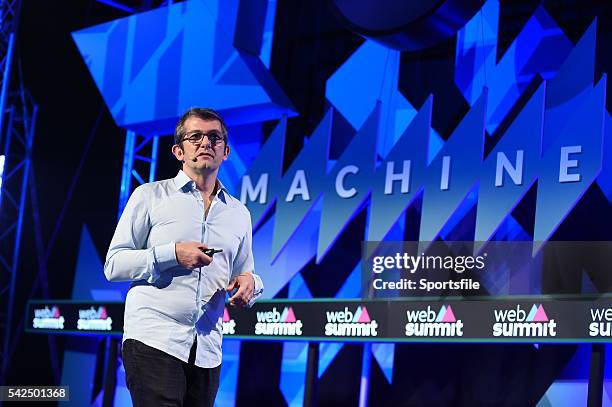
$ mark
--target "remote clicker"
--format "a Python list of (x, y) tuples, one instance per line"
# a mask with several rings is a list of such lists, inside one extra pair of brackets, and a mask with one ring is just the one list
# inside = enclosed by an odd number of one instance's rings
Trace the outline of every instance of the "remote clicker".
[(209, 248), (207, 249), (203, 249), (202, 252), (208, 256), (212, 257), (215, 253), (219, 253), (223, 251), (223, 249), (219, 249)]

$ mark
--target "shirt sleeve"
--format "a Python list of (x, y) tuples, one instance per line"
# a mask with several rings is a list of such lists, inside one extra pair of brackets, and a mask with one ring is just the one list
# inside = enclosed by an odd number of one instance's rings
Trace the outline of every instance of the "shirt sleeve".
[(254, 290), (252, 298), (247, 305), (251, 307), (262, 294), (264, 290), (263, 282), (260, 276), (254, 273), (254, 262), (252, 248), (252, 224), (250, 215), (247, 210), (247, 216), (246, 216), (248, 224), (246, 233), (242, 240), (232, 266), (232, 271), (230, 281), (242, 274), (249, 273), (254, 277)]
[(118, 223), (107, 254), (104, 269), (105, 276), (110, 281), (128, 281), (145, 280), (150, 283), (154, 283), (158, 279), (161, 272), (178, 264), (176, 258), (174, 242), (147, 248), (145, 244), (151, 228), (146, 192), (141, 185), (131, 195)]

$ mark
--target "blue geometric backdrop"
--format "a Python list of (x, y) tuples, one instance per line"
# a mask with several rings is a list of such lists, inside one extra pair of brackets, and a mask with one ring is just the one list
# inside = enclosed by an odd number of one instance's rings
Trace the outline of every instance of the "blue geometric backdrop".
[[(330, 295), (339, 298), (360, 297), (359, 254), (343, 256), (348, 247), (358, 247), (361, 240), (404, 240), (408, 236), (421, 240), (523, 240), (544, 241), (550, 239), (590, 188), (597, 188), (612, 201), (612, 120), (606, 109), (606, 76), (595, 77), (597, 22), (593, 21), (575, 44), (569, 40), (543, 6), (538, 7), (502, 55), (499, 50), (500, 3), (491, 0), (455, 35), (454, 82), (468, 109), (452, 129), (434, 128), (431, 114), (448, 100), (431, 95), (418, 107), (408, 101), (400, 86), (402, 53), (367, 39), (325, 79), (325, 112), (310, 134), (303, 134), (303, 147), (292, 156), (285, 156), (290, 117), (299, 114), (269, 71), (276, 1), (258, 1), (257, 12), (239, 14), (239, 0), (191, 0), (75, 32), (72, 36), (117, 125), (144, 135), (168, 135), (182, 112), (192, 105), (210, 106), (221, 111), (230, 125), (232, 152), (219, 177), (249, 208), (253, 217), (256, 270), (265, 281), (267, 297), (309, 298)], [(98, 299), (123, 298), (126, 289), (84, 276), (103, 268), (84, 226), (73, 297)], [(562, 379), (552, 383), (539, 404), (543, 405), (583, 405), (586, 397), (585, 374), (585, 349), (581, 348), (569, 358)], [(287, 405), (300, 406), (303, 399), (307, 343), (283, 343), (278, 388)], [(222, 383), (216, 405), (235, 405), (241, 353), (239, 341), (225, 341)], [(388, 386), (394, 385), (394, 361), (398, 360), (395, 344), (374, 344), (370, 350)], [(482, 282), (490, 294), (540, 294), (539, 288), (532, 292), (512, 292), (507, 283), (508, 276), (501, 269), (498, 276)], [(320, 344), (319, 377), (323, 377), (346, 344)], [(410, 186), (404, 191), (396, 182), (391, 193), (385, 189), (386, 172), (400, 173), (409, 160)], [(318, 290), (311, 275), (333, 280), (333, 292)], [(532, 227), (517, 218), (516, 207), (528, 206)], [(506, 158), (505, 174), (499, 179), (499, 157)], [(85, 363), (67, 352), (64, 363)], [(264, 121), (275, 120), (268, 136), (264, 135)], [(342, 197), (335, 181), (340, 176), (344, 180)], [(539, 356), (537, 347), (529, 351)], [(605, 212), (593, 216), (610, 216)]]

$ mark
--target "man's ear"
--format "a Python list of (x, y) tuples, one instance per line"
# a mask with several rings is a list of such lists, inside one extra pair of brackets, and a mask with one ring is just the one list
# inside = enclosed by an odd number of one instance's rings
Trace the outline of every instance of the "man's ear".
[(172, 146), (172, 152), (178, 161), (183, 162), (184, 162), (184, 152), (180, 145), (176, 144)]
[(230, 148), (228, 144), (226, 144), (225, 148), (225, 152), (223, 160), (227, 160), (230, 153)]

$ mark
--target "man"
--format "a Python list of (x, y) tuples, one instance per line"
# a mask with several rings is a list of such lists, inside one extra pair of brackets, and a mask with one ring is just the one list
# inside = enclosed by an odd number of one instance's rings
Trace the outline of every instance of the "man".
[[(217, 178), (220, 166), (230, 153), (225, 123), (218, 113), (210, 109), (192, 108), (183, 115), (176, 126), (172, 151), (182, 168), (175, 178), (141, 185), (134, 190), (120, 218), (107, 255), (104, 271), (108, 281), (133, 281), (126, 297), (122, 355), (126, 373), (126, 381), (135, 406), (212, 406), (218, 389), (221, 358), (222, 320), (227, 290), (231, 293), (230, 304), (236, 306), (250, 306), (263, 290), (262, 280), (253, 272), (252, 229), (249, 211), (239, 201), (230, 195)], [(219, 253), (207, 255), (203, 251), (210, 248), (221, 249)]]

